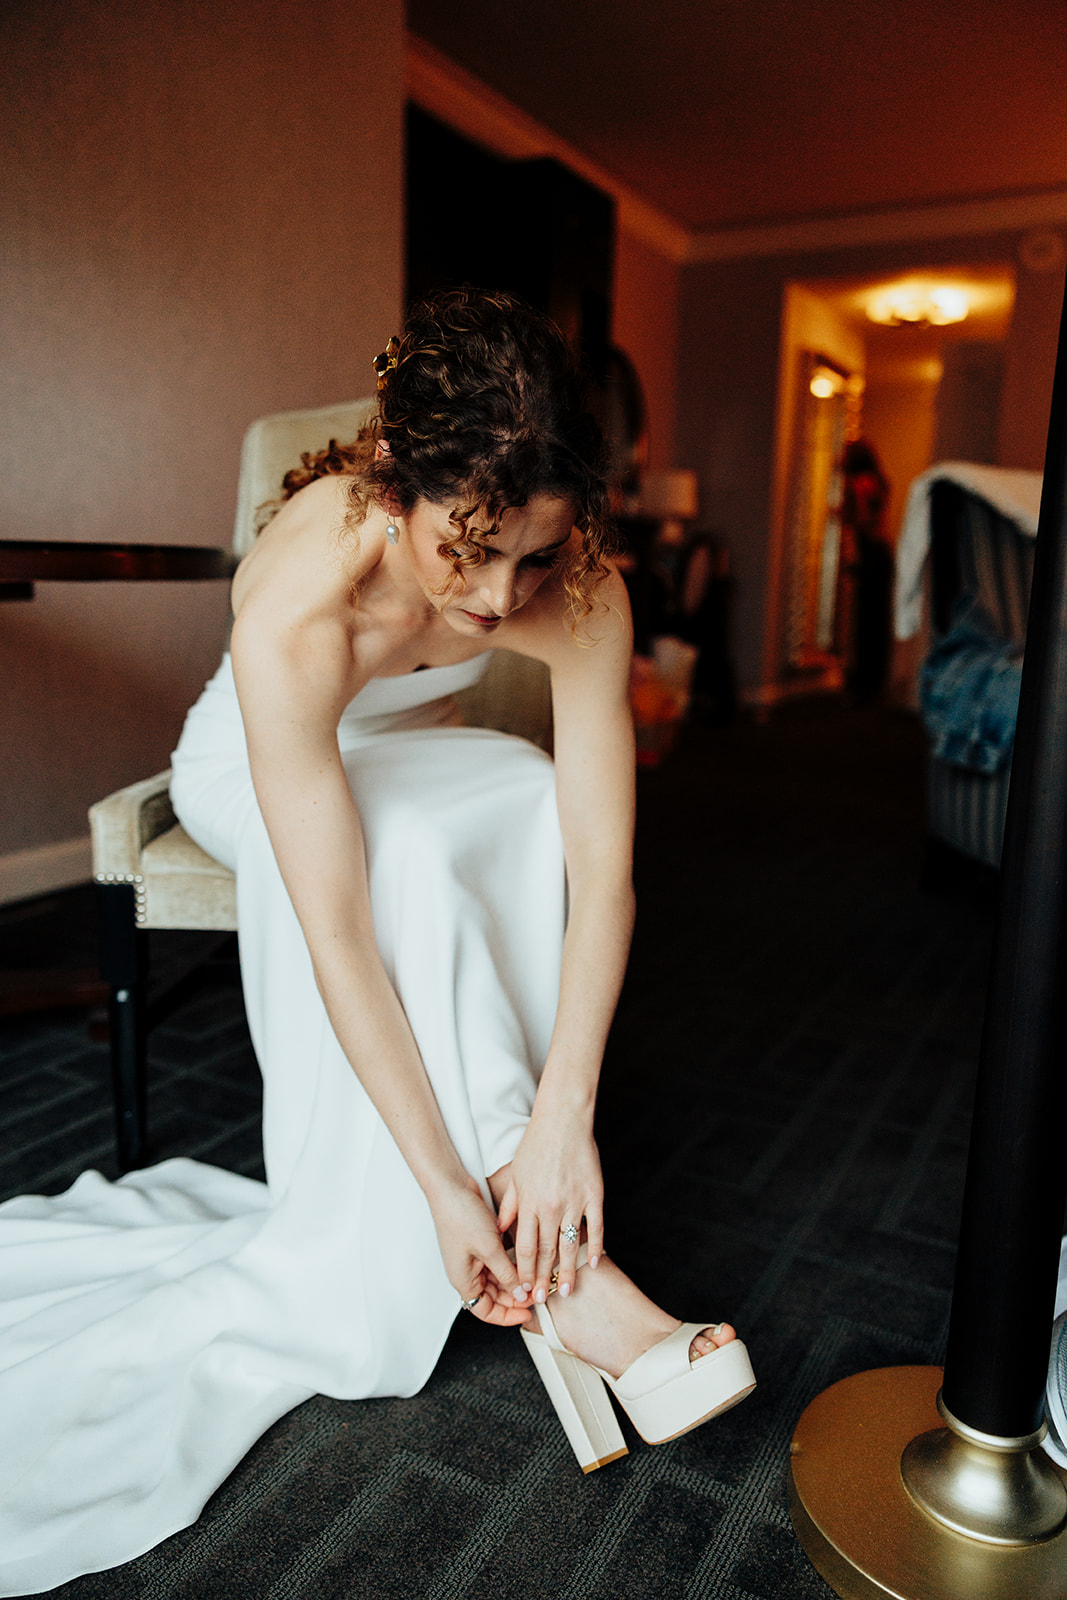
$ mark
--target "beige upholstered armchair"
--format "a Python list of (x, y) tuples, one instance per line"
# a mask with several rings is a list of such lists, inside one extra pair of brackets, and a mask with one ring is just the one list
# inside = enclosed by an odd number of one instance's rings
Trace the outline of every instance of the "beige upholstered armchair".
[[(193, 843), (175, 819), (169, 796), (169, 771), (120, 790), (90, 808), (94, 871), (100, 906), (102, 976), (110, 986), (110, 1033), (120, 1169), (143, 1165), (147, 1154), (145, 1107), (146, 1051), (146, 1001), (150, 929), (236, 930), (236, 890), (232, 874)], [(285, 471), (299, 464), (302, 452), (320, 450), (332, 439), (349, 442), (374, 406), (370, 399), (314, 409), (276, 414), (256, 420), (244, 435), (232, 551), (238, 559), (249, 550), (264, 519), (260, 509), (277, 497)], [(457, 696), (466, 723), (522, 735), (547, 749), (552, 733), (547, 671), (539, 664), (499, 650), (482, 682)]]

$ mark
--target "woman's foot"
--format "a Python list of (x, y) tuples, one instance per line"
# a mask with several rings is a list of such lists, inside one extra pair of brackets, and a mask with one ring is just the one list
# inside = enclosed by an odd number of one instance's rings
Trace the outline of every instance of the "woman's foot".
[[(677, 1329), (681, 1323), (660, 1309), (609, 1259), (603, 1256), (595, 1270), (585, 1266), (580, 1268), (574, 1293), (566, 1298), (555, 1293), (551, 1298), (551, 1310), (557, 1333), (568, 1350), (590, 1364), (618, 1378), (637, 1358)], [(729, 1323), (703, 1329), (690, 1343), (690, 1360), (694, 1362), (737, 1337)]]
[(597, 1269), (581, 1269), (574, 1293), (537, 1306), (537, 1328), (527, 1324), (520, 1333), (584, 1472), (589, 1472), (626, 1453), (627, 1446), (612, 1410), (607, 1388), (648, 1444), (662, 1444), (692, 1430), (741, 1402), (756, 1385), (745, 1345), (725, 1326), (703, 1329), (696, 1323), (675, 1323), (655, 1306), (610, 1262)]
[[(578, 1271), (574, 1295), (553, 1294), (551, 1298), (552, 1315), (561, 1339), (572, 1353), (617, 1378), (633, 1361), (678, 1328), (681, 1323), (660, 1309), (605, 1255), (593, 1269), (586, 1265)], [(689, 1355), (691, 1363), (737, 1338), (733, 1326), (723, 1323), (705, 1328), (690, 1344)], [(506, 1165), (488, 1178), (489, 1188), (498, 1207), (507, 1187), (509, 1169)], [(533, 1306), (531, 1297), (518, 1299), (517, 1304)], [(527, 1325), (533, 1331), (536, 1322)]]

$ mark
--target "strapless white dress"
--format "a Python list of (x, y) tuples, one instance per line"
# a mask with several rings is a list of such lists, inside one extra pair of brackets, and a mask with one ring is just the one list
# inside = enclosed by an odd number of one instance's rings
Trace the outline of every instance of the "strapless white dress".
[[(340, 1398), (411, 1395), (428, 1380), (459, 1306), (446, 1278), (425, 1199), (339, 1048), (319, 996), (303, 936), (281, 880), (253, 794), (232, 673), (227, 659), (187, 719), (173, 765), (173, 802), (189, 834), (237, 873), (242, 981), (253, 1040), (264, 1078), (265, 1185), (180, 1157), (112, 1183), (90, 1171), (58, 1198), (22, 1197), (0, 1208), (0, 1596), (24, 1595), (132, 1558), (195, 1519), (208, 1497), (270, 1423), (316, 1391)], [(450, 694), (478, 678), (486, 658), (369, 683), (341, 717), (338, 741), (365, 831), (374, 922), (381, 955), (404, 1006), (453, 1141), (469, 1172), (481, 1182), (512, 1157), (529, 1114), (556, 1011), (565, 911), (564, 871), (552, 763), (523, 739), (456, 726)]]

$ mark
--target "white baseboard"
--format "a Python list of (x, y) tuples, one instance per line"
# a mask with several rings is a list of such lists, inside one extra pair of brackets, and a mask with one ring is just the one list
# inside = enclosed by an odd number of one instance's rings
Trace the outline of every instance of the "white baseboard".
[(41, 894), (89, 881), (92, 877), (90, 837), (86, 836), (0, 855), (0, 906)]

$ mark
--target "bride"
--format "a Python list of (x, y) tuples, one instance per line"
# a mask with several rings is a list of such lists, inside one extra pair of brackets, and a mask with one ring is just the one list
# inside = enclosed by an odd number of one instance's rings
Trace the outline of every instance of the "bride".
[[(27, 1433), (3, 1448), (13, 1490), (0, 1496), (0, 1594), (42, 1588), (136, 1555), (187, 1522), (264, 1428), (307, 1395), (413, 1394), (428, 1378), (457, 1310), (521, 1333), (585, 1472), (626, 1452), (609, 1389), (651, 1443), (674, 1437), (741, 1400), (754, 1384), (745, 1349), (728, 1324), (681, 1324), (647, 1299), (605, 1254), (603, 1187), (592, 1125), (597, 1081), (632, 928), (633, 741), (627, 701), (630, 641), (625, 588), (606, 560), (608, 524), (596, 429), (583, 410), (566, 343), (552, 324), (511, 297), (459, 290), (425, 301), (379, 360), (379, 411), (353, 444), (308, 460), (234, 579), (232, 650), (188, 718), (173, 764), (172, 798), (188, 833), (237, 873), (243, 989), (264, 1083), (265, 1187), (192, 1161), (172, 1161), (109, 1185), (92, 1173), (54, 1201), (27, 1198), (0, 1209), (0, 1273), (29, 1244), (7, 1276), (8, 1374)], [(545, 663), (551, 675), (555, 764), (523, 740), (458, 726), (451, 694), (475, 681), (498, 646)]]

